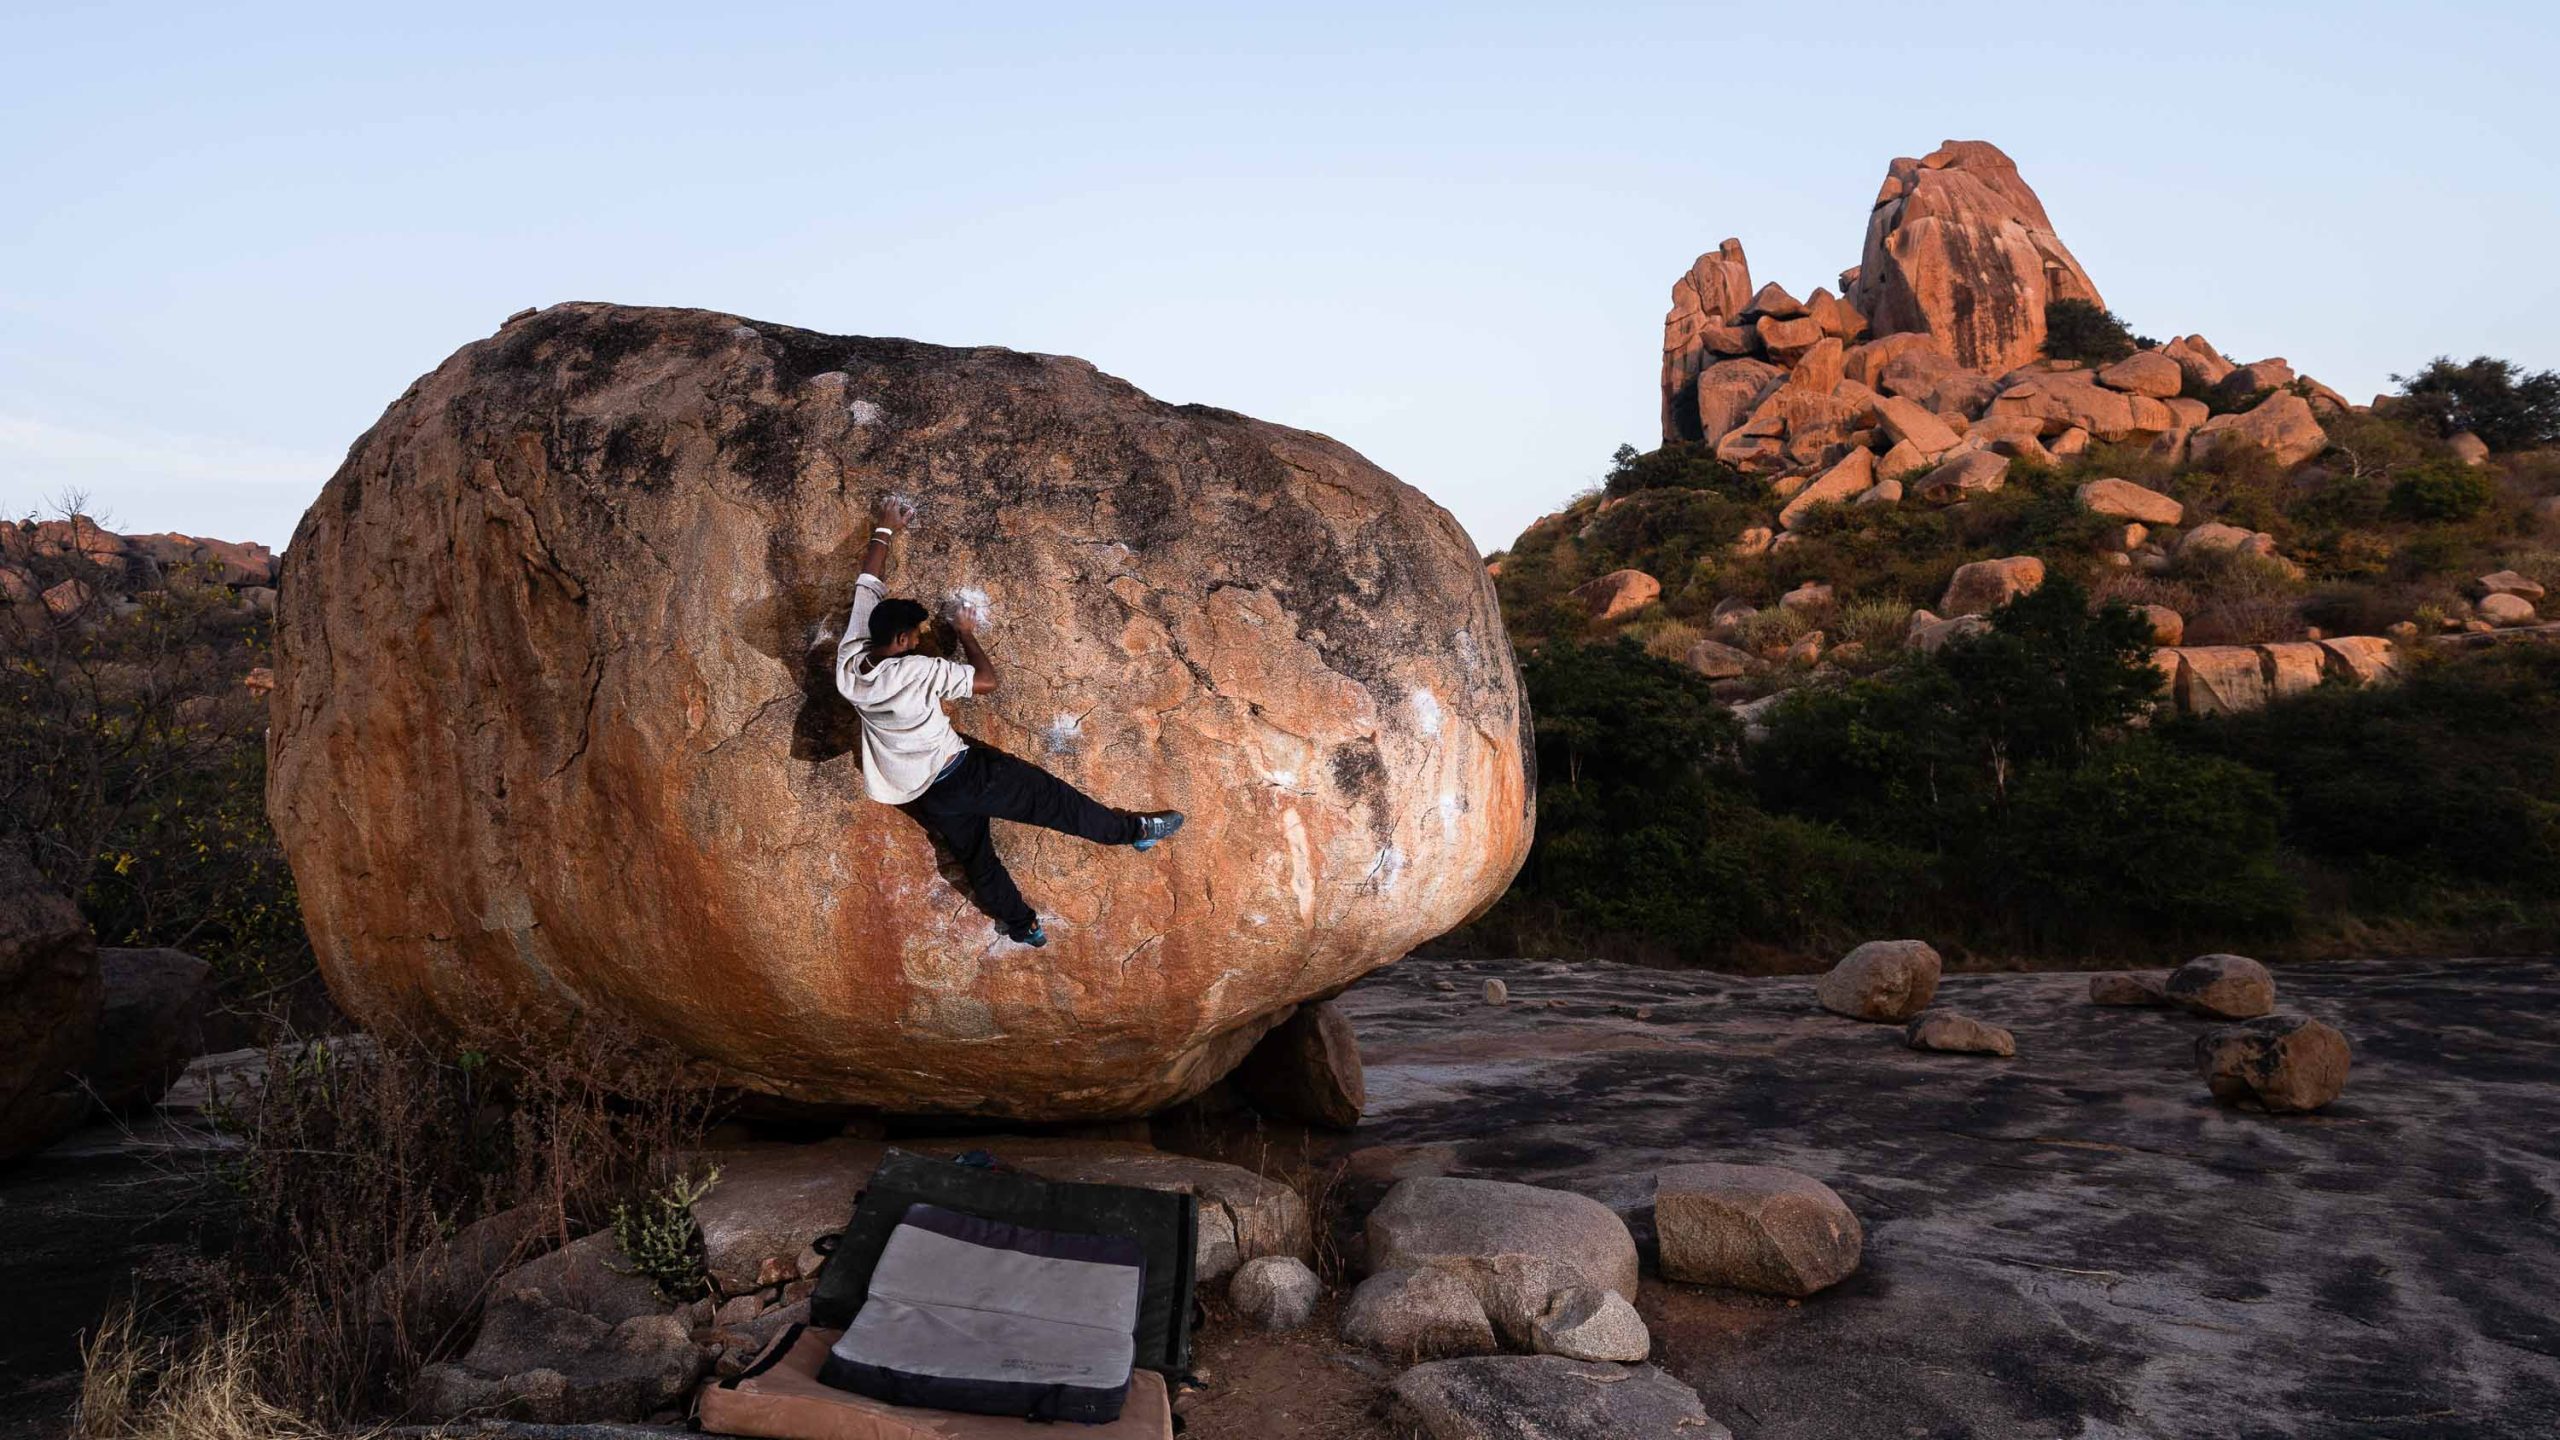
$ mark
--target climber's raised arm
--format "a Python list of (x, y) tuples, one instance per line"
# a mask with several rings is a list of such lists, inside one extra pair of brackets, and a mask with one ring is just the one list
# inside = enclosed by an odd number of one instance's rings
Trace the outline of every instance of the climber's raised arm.
[(979, 618), (976, 610), (964, 604), (956, 609), (951, 618), (950, 624), (974, 673), (972, 695), (984, 695), (997, 691), (999, 684), (997, 673), (991, 659), (977, 638)]

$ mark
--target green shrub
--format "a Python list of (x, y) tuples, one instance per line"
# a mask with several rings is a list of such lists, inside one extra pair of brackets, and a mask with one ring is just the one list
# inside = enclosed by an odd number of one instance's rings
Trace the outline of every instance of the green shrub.
[(1747, 476), (1715, 457), (1712, 446), (1699, 442), (1671, 441), (1650, 452), (1639, 452), (1631, 445), (1620, 445), (1604, 480), (1604, 492), (1613, 497), (1657, 489), (1684, 489), (1712, 491), (1735, 499), (1756, 500), (1766, 495), (1765, 482)]
[(2524, 450), (2560, 443), (2560, 372), (2527, 372), (2505, 360), (2481, 355), (2462, 365), (2440, 356), (2414, 375), (2392, 377), (2401, 387), (2400, 412), (2444, 436), (2469, 431), (2496, 451)]
[(2124, 358), (2153, 343), (2134, 335), (2115, 313), (2087, 300), (2059, 299), (2048, 302), (2045, 312), (2046, 334), (2044, 352), (2049, 358), (2103, 365)]
[(610, 1229), (631, 1266), (630, 1273), (648, 1280), (660, 1299), (671, 1305), (683, 1305), (708, 1293), (709, 1284), (703, 1240), (692, 1207), (710, 1193), (720, 1177), (716, 1164), (698, 1178), (682, 1173), (633, 1201), (616, 1201), (610, 1215)]
[(2487, 510), (2497, 496), (2492, 478), (2481, 470), (2448, 460), (2425, 464), (2396, 479), (2388, 491), (2387, 512), (2397, 519), (2425, 522), (2455, 522), (2469, 519)]

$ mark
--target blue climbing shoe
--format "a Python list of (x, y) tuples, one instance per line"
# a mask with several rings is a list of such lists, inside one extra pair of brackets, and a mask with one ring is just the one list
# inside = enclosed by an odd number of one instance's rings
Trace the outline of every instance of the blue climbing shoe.
[(1046, 939), (1045, 930), (1035, 917), (1027, 926), (1019, 930), (1011, 929), (1006, 930), (1007, 937), (1017, 943), (1036, 948), (1045, 947)]
[(1133, 848), (1141, 852), (1148, 851), (1181, 828), (1185, 818), (1181, 811), (1144, 812), (1137, 816), (1141, 829), (1141, 837), (1133, 842)]

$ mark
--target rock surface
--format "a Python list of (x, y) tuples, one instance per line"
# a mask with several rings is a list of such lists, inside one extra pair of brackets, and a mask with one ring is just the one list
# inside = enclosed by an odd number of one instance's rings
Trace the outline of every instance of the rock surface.
[(2227, 1104), (2253, 1104), (2272, 1113), (2298, 1113), (2321, 1109), (2336, 1100), (2343, 1091), (2350, 1066), (2350, 1048), (2343, 1034), (2332, 1025), (2300, 1015), (2271, 1015), (2209, 1030), (2198, 1038), (2195, 1048), (2197, 1064), (2215, 1098)]
[(1345, 1340), (1403, 1361), (1438, 1356), (1491, 1354), (1500, 1347), (1476, 1290), (1458, 1275), (1437, 1269), (1388, 1269), (1369, 1276), (1356, 1287), (1344, 1311), (1340, 1330)]
[(1696, 1392), (1652, 1366), (1625, 1367), (1546, 1356), (1441, 1360), (1413, 1368), (1397, 1380), (1391, 1393), (1394, 1419), (1426, 1440), (1730, 1440), (1733, 1433), (1707, 1415)]
[(1927, 1008), (1935, 993), (1942, 969), (1940, 957), (1932, 947), (1916, 939), (1862, 943), (1815, 982), (1815, 996), (1823, 1008), (1851, 1018), (1882, 1023), (1903, 1023)]
[[(1137, 1115), (1200, 1091), (1240, 1061), (1272, 1019), (1445, 931), (1499, 894), (1525, 855), (1534, 815), (1521, 742), (1528, 722), (1489, 577), (1450, 515), (1334, 441), (1206, 407), (1164, 405), (1074, 359), (823, 335), (706, 312), (570, 304), (517, 320), (420, 380), (354, 447), (290, 547), (277, 626), (270, 805), (332, 993), (361, 1022), (448, 1033), (502, 1010), (537, 1037), (574, 1011), (668, 1040), (703, 1061), (706, 1078), (801, 1101), (1051, 1119)], [(920, 502), (892, 588), (985, 593), (1006, 688), (961, 710), (963, 729), (1125, 806), (1176, 806), (1191, 815), (1181, 839), (1146, 857), (999, 825), (996, 844), (1049, 923), (1046, 950), (1014, 948), (937, 872), (933, 846), (907, 815), (863, 798), (851, 711), (831, 691), (827, 660), (880, 489)]]
[(1338, 1130), (1355, 1128), (1366, 1099), (1356, 1039), (1349, 1024), (1329, 1001), (1302, 1006), (1287, 1020), (1264, 1036), (1234, 1075), (1238, 1085), (1257, 1108), (1267, 1115)]
[(2104, 305), (2095, 286), (2059, 238), (2048, 216), (2007, 155), (1986, 141), (1949, 141), (1923, 159), (1894, 159), (1871, 214), (1851, 302), (1867, 315), (1877, 335), (1906, 331), (1927, 333), (1962, 366), (1997, 373), (2036, 359), (2044, 346), (2046, 305), (2052, 300), (2073, 299)]
[(1263, 1256), (1240, 1265), (1229, 1283), (1229, 1299), (1239, 1314), (1266, 1331), (1281, 1332), (1299, 1329), (1311, 1320), (1322, 1296), (1322, 1282), (1304, 1262), (1293, 1256)]
[(1367, 1264), (1373, 1270), (1439, 1270), (1460, 1278), (1469, 1286), (1507, 1344), (1526, 1348), (1551, 1292), (1574, 1285), (1603, 1287), (1633, 1300), (1638, 1284), (1637, 1249), (1624, 1223), (1606, 1207), (1580, 1194), (1503, 1181), (1418, 1176), (1398, 1183), (1366, 1220)]
[(1553, 1291), (1533, 1325), (1532, 1347), (1536, 1352), (1587, 1361), (1638, 1362), (1648, 1357), (1651, 1337), (1633, 1304), (1615, 1291), (1591, 1286), (1572, 1286)]
[(80, 1072), (102, 1106), (120, 1114), (156, 1103), (192, 1060), (204, 1051), (204, 1023), (213, 998), (211, 965), (179, 950), (103, 948), (97, 952), (103, 997), (96, 1043)]
[(1777, 1166), (1698, 1162), (1664, 1169), (1655, 1180), (1654, 1207), (1664, 1275), (1673, 1279), (1793, 1297), (1808, 1296), (1840, 1282), (1859, 1267), (1865, 1232), (1853, 1211), (1831, 1187), (1813, 1177)]
[(2244, 1019), (2264, 1015), (2274, 1008), (2276, 983), (2267, 968), (2249, 957), (2216, 953), (2197, 957), (2172, 970), (2165, 983), (2165, 994), (2170, 1004), (2193, 1013), (2222, 1019)]
[(0, 1006), (0, 1162), (36, 1150), (72, 1131), (87, 1114), (89, 1103), (73, 1073), (91, 1059), (101, 1013), (102, 987), (98, 951), (88, 926), (70, 900), (45, 883), (16, 844), (0, 844), (0, 995), (7, 998)]

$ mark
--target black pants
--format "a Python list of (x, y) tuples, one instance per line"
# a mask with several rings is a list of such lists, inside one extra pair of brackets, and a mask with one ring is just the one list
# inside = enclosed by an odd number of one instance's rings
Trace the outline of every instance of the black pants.
[(971, 744), (949, 772), (903, 809), (943, 841), (963, 870), (977, 902), (1009, 930), (1024, 930), (1036, 919), (993, 847), (989, 820), (999, 818), (1047, 828), (1100, 844), (1127, 845), (1141, 837), (1137, 817), (1105, 807), (1036, 765), (981, 746)]

